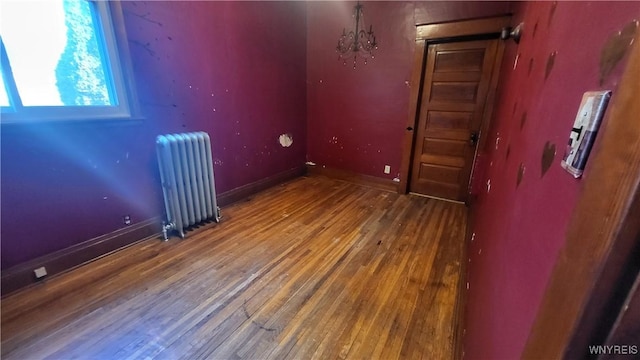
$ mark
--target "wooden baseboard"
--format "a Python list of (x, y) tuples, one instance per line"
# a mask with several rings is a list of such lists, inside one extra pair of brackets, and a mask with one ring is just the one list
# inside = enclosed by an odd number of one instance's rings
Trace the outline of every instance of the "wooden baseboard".
[(300, 166), (257, 181), (217, 195), (217, 201), (219, 206), (225, 206), (244, 199), (259, 192), (293, 179), (305, 175), (307, 169), (303, 166)]
[[(1, 279), (1, 295), (5, 296), (17, 290), (36, 283), (94, 260), (118, 250), (153, 236), (157, 236), (161, 230), (161, 218), (155, 217), (95, 238), (15, 266), (2, 272)], [(40, 280), (35, 278), (34, 269), (45, 267), (48, 274)]]
[(361, 174), (349, 171), (317, 165), (307, 165), (307, 173), (313, 175), (320, 175), (349, 182), (360, 185), (372, 187), (387, 191), (396, 192), (398, 191), (398, 184), (392, 180)]
[[(46, 278), (50, 278), (55, 275), (67, 271), (133, 244), (153, 236), (159, 236), (161, 229), (162, 218), (156, 217), (104, 235), (18, 265), (2, 272), (1, 279), (1, 295), (5, 296), (17, 290), (39, 282)], [(218, 205), (223, 206), (243, 199), (268, 188), (304, 175), (307, 171), (303, 165), (250, 184), (245, 185), (218, 195)], [(40, 280), (35, 277), (34, 270), (41, 267), (45, 267), (48, 275)]]

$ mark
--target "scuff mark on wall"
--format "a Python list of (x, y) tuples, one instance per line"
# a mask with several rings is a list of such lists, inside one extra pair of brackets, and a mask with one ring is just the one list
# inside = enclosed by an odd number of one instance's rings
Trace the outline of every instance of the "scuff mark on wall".
[(548, 19), (548, 24), (546, 25), (550, 26), (552, 23), (555, 13), (557, 6), (557, 1), (554, 1), (550, 10), (549, 16)]
[(542, 154), (541, 163), (541, 179), (545, 175), (552, 165), (555, 158), (556, 152), (556, 145), (548, 140), (544, 146)]
[(523, 179), (526, 168), (524, 164), (522, 163), (520, 163), (520, 164), (517, 175), (517, 180), (516, 187), (520, 187), (519, 186)]
[(151, 45), (149, 42), (143, 43), (139, 41), (135, 40), (129, 40), (129, 42), (142, 48), (148, 52), (151, 56), (153, 56), (157, 53), (151, 49)]
[(601, 50), (600, 63), (600, 85), (602, 86), (606, 78), (624, 56), (633, 43), (636, 31), (639, 24), (638, 20), (635, 20), (628, 24), (620, 31), (610, 38), (608, 40)]
[(284, 147), (290, 147), (293, 143), (293, 139), (291, 134), (290, 133), (286, 133), (279, 136), (278, 140), (281, 146)]
[(142, 14), (134, 13), (133, 11), (129, 11), (125, 10), (124, 13), (128, 15), (132, 15), (137, 17), (148, 22), (155, 24), (162, 27), (163, 25), (163, 23), (150, 18), (148, 17), (152, 14), (149, 12), (145, 13), (147, 14)]
[(556, 57), (558, 52), (556, 51), (555, 51), (551, 53), (548, 58), (545, 71), (545, 75), (544, 79), (547, 80), (554, 66)]

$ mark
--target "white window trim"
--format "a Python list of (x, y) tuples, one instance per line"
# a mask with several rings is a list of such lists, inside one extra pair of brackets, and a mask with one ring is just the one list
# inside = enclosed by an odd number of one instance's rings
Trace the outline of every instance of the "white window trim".
[[(115, 106), (34, 106), (24, 107), (20, 102), (12, 103), (12, 107), (2, 107), (0, 123), (5, 124), (18, 124), (44, 122), (107, 120), (124, 120), (139, 118), (133, 74), (120, 1), (101, 1), (89, 0), (94, 4), (97, 15), (98, 27), (102, 28), (102, 34), (97, 34), (98, 38), (104, 42), (104, 53), (110, 66), (114, 96), (119, 103)], [(15, 83), (8, 79), (6, 71), (3, 75), (8, 87), (7, 91), (10, 101), (14, 100), (12, 96), (15, 90)], [(3, 67), (9, 62), (3, 53)]]

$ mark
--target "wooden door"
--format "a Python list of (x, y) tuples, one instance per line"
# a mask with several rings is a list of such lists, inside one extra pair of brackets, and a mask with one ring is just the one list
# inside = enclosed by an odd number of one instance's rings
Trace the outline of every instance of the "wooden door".
[(432, 44), (428, 46), (418, 124), (413, 150), (413, 158), (409, 188), (411, 192), (458, 201), (467, 201), (469, 180), (475, 156), (493, 71), (499, 71), (494, 68), (499, 40), (493, 39)]

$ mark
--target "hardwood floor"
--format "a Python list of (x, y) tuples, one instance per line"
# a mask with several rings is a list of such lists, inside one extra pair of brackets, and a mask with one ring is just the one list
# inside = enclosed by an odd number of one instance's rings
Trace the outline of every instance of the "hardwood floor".
[(406, 196), (321, 177), (314, 176), (295, 180), (223, 209), (223, 221), (206, 229), (190, 232), (185, 240), (173, 237), (168, 243), (153, 239), (142, 242), (2, 299), (2, 359), (97, 359), (106, 358), (129, 359), (160, 358), (266, 359), (347, 358), (382, 359), (407, 358), (449, 359), (453, 356), (455, 308), (459, 283), (466, 212), (465, 206), (411, 195)]

